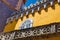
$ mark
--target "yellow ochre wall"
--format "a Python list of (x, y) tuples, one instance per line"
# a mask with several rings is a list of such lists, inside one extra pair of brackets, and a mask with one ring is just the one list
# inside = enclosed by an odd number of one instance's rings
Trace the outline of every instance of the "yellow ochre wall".
[(6, 24), (4, 31), (4, 32), (8, 32), (14, 30), (15, 26), (17, 22), (18, 21), (13, 20), (13, 22), (11, 23)]
[(18, 20), (19, 21), (13, 21), (12, 23), (8, 23), (5, 27), (4, 32), (6, 32), (14, 30), (18, 30), (21, 23), (26, 20), (26, 19), (31, 18), (33, 19), (33, 27), (44, 25), (49, 24), (55, 22), (60, 22), (60, 5), (56, 2), (54, 7), (52, 7), (48, 5), (47, 10), (44, 10), (44, 8), (41, 8), (41, 12), (40, 10), (39, 14), (36, 10), (33, 17), (31, 12), (30, 14), (29, 12), (28, 18), (25, 16), (24, 16), (22, 21), (20, 17)]
[(16, 25), (15, 30), (18, 30), (21, 23), (26, 20), (26, 19), (31, 18), (33, 19), (33, 27), (44, 25), (56, 22), (60, 22), (60, 4), (59, 6), (56, 2), (55, 4), (55, 8), (54, 6), (53, 8), (48, 6), (46, 11), (45, 9), (44, 11), (43, 7), (40, 13), (40, 14), (36, 11), (33, 17), (31, 13), (30, 13), (28, 18), (26, 18), (26, 17), (25, 15), (22, 22), (21, 19), (19, 19)]

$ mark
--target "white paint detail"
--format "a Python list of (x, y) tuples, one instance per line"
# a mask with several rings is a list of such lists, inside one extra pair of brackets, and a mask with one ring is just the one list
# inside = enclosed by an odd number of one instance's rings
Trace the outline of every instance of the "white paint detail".
[(31, 8), (33, 7), (33, 4), (30, 4)]
[(44, 3), (44, 0), (41, 0), (43, 1), (39, 1), (42, 3)]
[(56, 25), (51, 25), (51, 33), (54, 33), (55, 31), (55, 29)]
[(33, 24), (33, 20), (29, 18), (30, 19), (28, 19), (23, 22), (22, 23), (19, 27), (19, 29), (22, 29), (31, 28)]
[(39, 5), (40, 4), (37, 0), (36, 4)]
[(50, 5), (53, 6), (53, 1), (52, 2), (51, 0)]
[(60, 2), (60, 0), (56, 0), (58, 1), (59, 4)]
[(40, 7), (38, 7), (38, 12), (40, 9)]
[(25, 5), (24, 10), (27, 10), (27, 7)]
[(6, 22), (6, 25), (10, 20), (10, 18), (8, 18)]
[(36, 4), (35, 2), (34, 6), (38, 5)]
[(47, 4), (44, 4), (44, 8), (46, 8)]
[(22, 12), (20, 17), (23, 17), (23, 13)]
[(19, 15), (16, 15), (16, 19), (18, 19)]
[(11, 17), (11, 20), (9, 21), (13, 21), (14, 17), (15, 16)]
[(27, 10), (26, 14), (27, 16), (29, 12)]
[(30, 6), (28, 6), (28, 9), (30, 9)]
[(32, 9), (32, 13), (34, 13), (34, 9)]

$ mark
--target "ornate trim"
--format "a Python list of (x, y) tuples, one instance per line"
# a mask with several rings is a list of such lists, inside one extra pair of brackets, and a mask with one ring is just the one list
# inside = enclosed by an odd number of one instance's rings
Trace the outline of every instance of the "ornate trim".
[(43, 8), (46, 9), (46, 6), (50, 4), (52, 7), (54, 4), (54, 2), (58, 1), (56, 2), (60, 3), (60, 0), (46, 0), (48, 1), (44, 1), (38, 2), (38, 1), (34, 4), (29, 5), (31, 6), (26, 7), (25, 6), (23, 11), (18, 10), (20, 11), (13, 12), (15, 13), (13, 14), (12, 15), (12, 16), (8, 18), (6, 24), (10, 22), (11, 22), (11, 19), (13, 22), (14, 18), (18, 19), (18, 17), (23, 18), (23, 17), (25, 14), (26, 12), (26, 17), (29, 13), (30, 10), (33, 14), (34, 12), (34, 11), (37, 7), (38, 12), (39, 11), (41, 7), (45, 7)]
[(4, 33), (0, 33), (0, 39), (3, 40), (11, 40), (21, 38), (34, 36), (39, 36), (44, 35), (42, 36), (50, 34), (59, 33), (60, 31), (60, 23), (52, 23), (47, 25), (38, 26), (34, 28), (30, 28), (21, 30), (17, 30), (9, 32)]

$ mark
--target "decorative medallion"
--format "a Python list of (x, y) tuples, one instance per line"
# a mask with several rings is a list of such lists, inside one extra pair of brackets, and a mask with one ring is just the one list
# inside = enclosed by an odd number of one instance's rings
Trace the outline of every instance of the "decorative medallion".
[(25, 20), (20, 26), (19, 29), (23, 29), (30, 28), (33, 26), (33, 20), (29, 18), (30, 19)]

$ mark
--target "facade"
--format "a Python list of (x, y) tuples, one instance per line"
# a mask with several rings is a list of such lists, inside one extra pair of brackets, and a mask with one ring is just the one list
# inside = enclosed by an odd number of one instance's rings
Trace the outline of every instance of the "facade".
[[(20, 40), (21, 39), (21, 40), (60, 40), (60, 0), (39, 0), (37, 1), (35, 0), (35, 2), (34, 3), (33, 2), (26, 6), (25, 6), (26, 5), (26, 3), (22, 7), (24, 6), (24, 8), (22, 8), (23, 10), (16, 11), (16, 13), (12, 14), (13, 15), (7, 18), (6, 24), (4, 29), (4, 33), (2, 33), (0, 36), (1, 38), (0, 39), (2, 39), (2, 40), (5, 39), (5, 40), (13, 40), (13, 39)], [(2, 36), (2, 37), (1, 36)]]
[[(59, 17), (59, 14), (60, 13), (59, 10), (60, 10), (59, 6), (57, 2), (55, 2), (55, 0), (53, 0), (53, 3), (44, 3), (44, 5), (43, 4), (41, 4), (42, 7), (41, 8), (38, 6), (36, 7), (36, 9), (34, 9), (35, 7), (34, 7), (35, 5), (39, 5), (38, 1), (37, 4), (32, 4), (30, 5), (31, 7), (28, 6), (28, 7), (25, 7), (25, 9), (24, 10), (28, 10), (28, 11), (24, 11), (24, 12), (22, 12), (22, 14), (21, 13), (8, 18), (8, 20), (9, 18), (14, 18), (14, 20), (12, 21), (12, 23), (10, 23), (10, 21), (6, 25), (4, 30), (6, 31), (7, 28), (7, 31), (11, 29), (11, 30), (19, 30), (21, 24), (23, 24), (26, 20), (31, 19), (33, 22), (32, 22), (32, 27), (41, 26), (41, 25), (47, 25), (47, 24), (51, 24), (51, 23), (58, 23), (60, 18)], [(17, 19), (18, 21), (15, 20)], [(48, 4), (50, 4), (48, 5)], [(55, 6), (57, 6), (55, 7)], [(56, 19), (56, 18), (58, 18)], [(36, 19), (38, 19), (36, 20)], [(55, 3), (54, 3), (55, 2)], [(31, 9), (30, 9), (31, 8)], [(58, 13), (58, 14), (57, 13)], [(14, 17), (15, 17), (15, 18)], [(10, 28), (11, 27), (11, 28)], [(8, 29), (9, 28), (9, 29)]]

